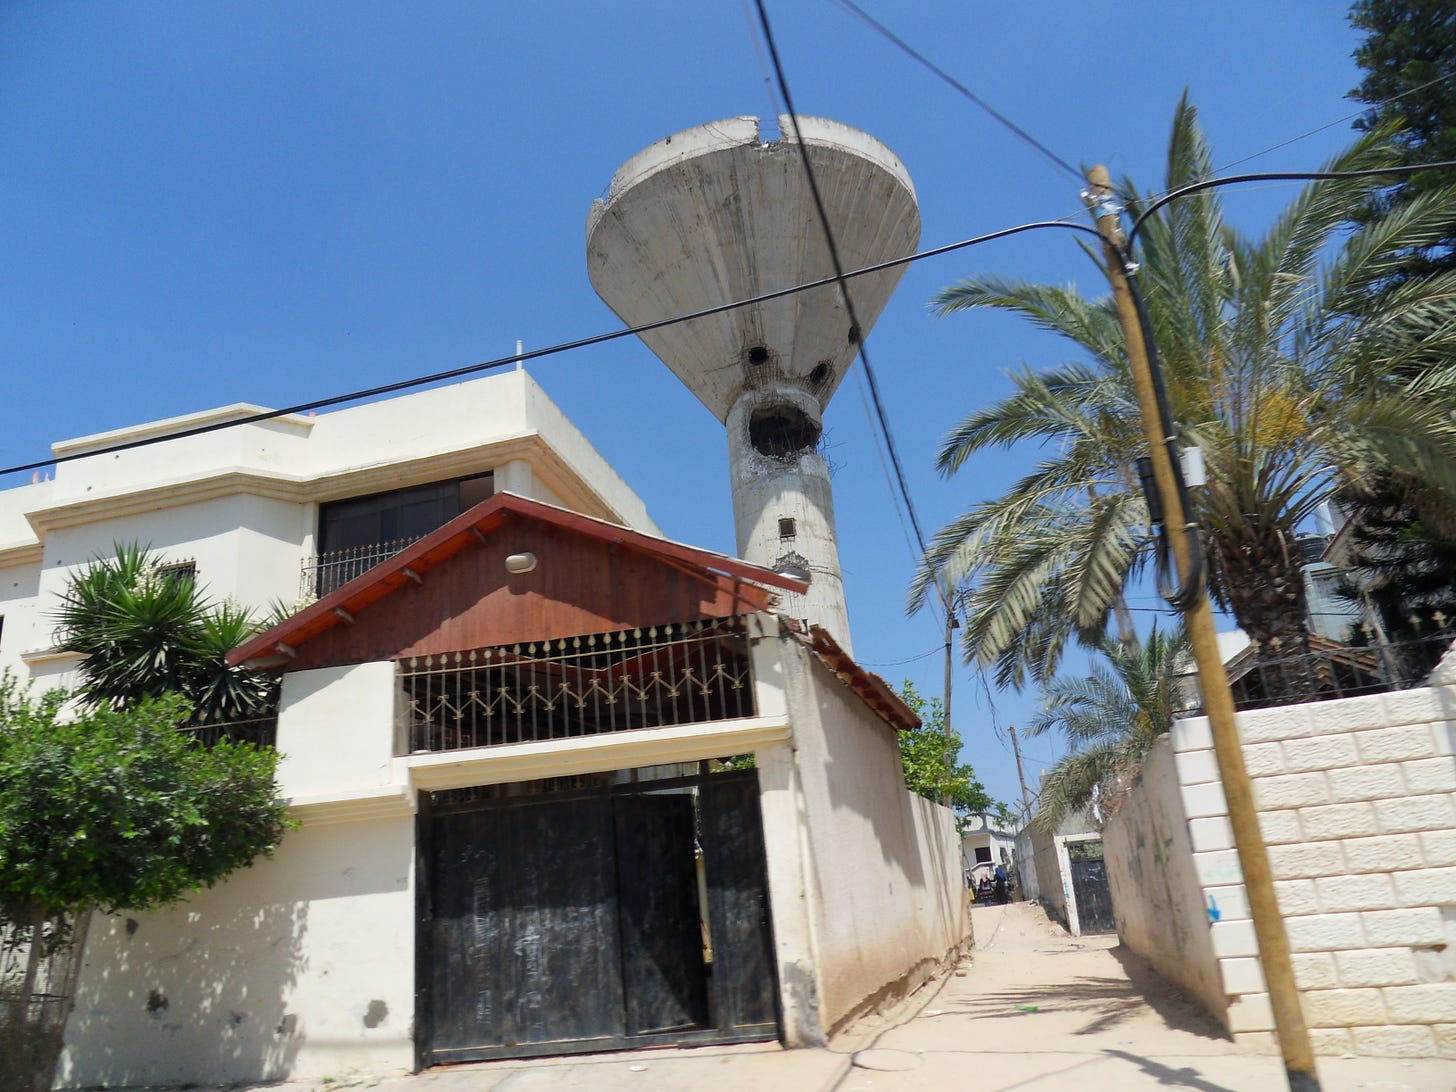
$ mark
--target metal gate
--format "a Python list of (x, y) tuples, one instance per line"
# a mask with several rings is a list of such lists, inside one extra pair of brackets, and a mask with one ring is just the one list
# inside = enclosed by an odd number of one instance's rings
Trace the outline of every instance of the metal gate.
[(776, 979), (769, 922), (756, 771), (750, 769), (480, 800), (438, 793), (421, 807), (416, 1035), (419, 1065), (465, 1060), (623, 1049), (636, 1046), (764, 1040), (778, 1036)]
[(1069, 862), (1080, 933), (1103, 933), (1115, 931), (1116, 927), (1109, 887), (1104, 861), (1100, 857), (1094, 858), (1072, 858)]

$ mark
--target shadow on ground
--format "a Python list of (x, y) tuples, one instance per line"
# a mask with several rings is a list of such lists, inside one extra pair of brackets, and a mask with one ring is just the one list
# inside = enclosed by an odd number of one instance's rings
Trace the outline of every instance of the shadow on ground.
[(1071, 1033), (1078, 1035), (1093, 1035), (1113, 1029), (1150, 1009), (1166, 1027), (1209, 1039), (1230, 1041), (1223, 1025), (1126, 948), (1119, 946), (1108, 951), (1120, 964), (1126, 976), (1073, 976), (1059, 983), (1005, 987), (959, 999), (944, 1014), (962, 1014), (985, 1019), (1025, 1018), (1033, 1008), (1037, 1013), (1077, 1014), (1086, 1020)]

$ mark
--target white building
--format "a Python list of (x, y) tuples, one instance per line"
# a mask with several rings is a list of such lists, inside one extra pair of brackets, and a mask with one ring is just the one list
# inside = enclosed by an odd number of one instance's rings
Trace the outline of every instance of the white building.
[(4, 661), (50, 681), (66, 679), (74, 662), (49, 650), (48, 612), (70, 573), (119, 541), (142, 540), (173, 564), (191, 565), (213, 593), (256, 604), (299, 596), (300, 580), (322, 596), (233, 654), (239, 662), (282, 673), (279, 786), (299, 824), (274, 855), (170, 910), (95, 919), (58, 1077), (58, 1087), (241, 1082), (395, 1074), (446, 1060), (765, 1039), (814, 1044), (870, 1006), (915, 986), (958, 949), (968, 931), (953, 817), (905, 790), (894, 733), (915, 720), (884, 682), (860, 669), (826, 632), (775, 614), (777, 593), (802, 594), (802, 580), (660, 538), (639, 501), (522, 371), (313, 418), (278, 418), (112, 455), (99, 448), (253, 412), (244, 406), (58, 445), (57, 453), (98, 451), (57, 468), (56, 478), (0, 494)]
[[(510, 491), (655, 534), (644, 504), (523, 370), (321, 415), (289, 415), (117, 453), (78, 458), (56, 465), (53, 478), (0, 492), (0, 664), (51, 683), (67, 683), (75, 657), (52, 653), (50, 613), (72, 574), (122, 541), (148, 544), (168, 563), (191, 566), (212, 595), (261, 609), (276, 601), (292, 604), (322, 581), (325, 588), (381, 557), (381, 545), (415, 539), (495, 492)], [(167, 434), (212, 426), (267, 412), (261, 406), (235, 405), (54, 444), (52, 453), (64, 459)]]

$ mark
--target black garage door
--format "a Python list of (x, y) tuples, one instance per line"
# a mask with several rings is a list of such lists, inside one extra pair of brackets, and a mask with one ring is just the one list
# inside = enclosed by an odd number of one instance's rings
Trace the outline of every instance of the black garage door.
[(756, 772), (703, 772), (688, 777), (642, 780), (606, 775), (583, 788), (520, 794), (525, 785), (477, 792), (437, 794), (422, 807), (417, 1034), (421, 1064), (682, 1043), (737, 1042), (777, 1037), (776, 994)]

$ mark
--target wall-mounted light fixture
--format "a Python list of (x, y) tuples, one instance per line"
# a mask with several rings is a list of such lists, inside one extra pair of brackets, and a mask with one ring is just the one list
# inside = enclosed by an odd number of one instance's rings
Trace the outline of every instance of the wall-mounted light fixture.
[(538, 560), (535, 554), (530, 552), (522, 552), (509, 555), (505, 561), (505, 566), (508, 572), (514, 575), (529, 573), (537, 568)]

